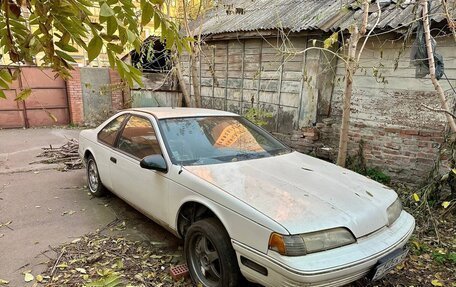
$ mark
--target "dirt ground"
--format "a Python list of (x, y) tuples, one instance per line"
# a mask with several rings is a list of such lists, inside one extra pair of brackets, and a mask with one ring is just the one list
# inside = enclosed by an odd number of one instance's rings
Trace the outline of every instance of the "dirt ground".
[[(62, 172), (55, 170), (56, 165), (40, 164), (30, 165), (29, 162), (36, 160), (36, 156), (41, 152), (41, 148), (49, 145), (58, 146), (66, 143), (69, 138), (77, 137), (80, 130), (64, 129), (29, 129), (25, 130), (0, 130), (0, 279), (11, 282), (6, 286), (32, 286), (34, 282), (25, 283), (23, 272), (28, 271), (32, 274), (42, 274), (47, 268), (47, 263), (56, 256), (50, 249), (65, 243), (69, 243), (86, 234), (102, 229), (104, 234), (125, 237), (129, 240), (159, 242), (163, 245), (178, 249), (180, 241), (168, 232), (147, 218), (137, 212), (115, 196), (110, 196), (100, 199), (90, 197), (85, 186), (85, 172), (81, 170)], [(123, 228), (115, 230), (106, 227), (113, 223), (121, 224)]]
[[(102, 198), (94, 198), (87, 192), (85, 170), (62, 172), (55, 169), (59, 166), (52, 164), (30, 164), (46, 145), (59, 146), (78, 136), (79, 130), (71, 129), (28, 129), (24, 130), (0, 130), (0, 286), (78, 286), (101, 279), (127, 281), (138, 286), (191, 286), (190, 281), (175, 282), (169, 275), (168, 268), (183, 262), (181, 241), (113, 195)], [(439, 226), (430, 226), (425, 214), (416, 214), (420, 219), (410, 244), (411, 252), (408, 260), (396, 269), (384, 280), (373, 283), (361, 280), (348, 286), (353, 287), (380, 286), (446, 286), (455, 287), (456, 253), (456, 221), (453, 216), (441, 208), (434, 214)], [(400, 192), (405, 203), (410, 197), (411, 191), (404, 190)], [(440, 231), (440, 245), (435, 241), (434, 228)], [(415, 212), (412, 204), (405, 205), (411, 213)]]

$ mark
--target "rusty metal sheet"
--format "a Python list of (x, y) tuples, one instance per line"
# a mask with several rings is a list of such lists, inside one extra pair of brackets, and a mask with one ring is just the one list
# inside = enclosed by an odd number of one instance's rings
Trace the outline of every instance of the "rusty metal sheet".
[(47, 109), (27, 109), (27, 115), (30, 126), (37, 127), (44, 126), (61, 125), (65, 125), (69, 123), (69, 118), (68, 113), (66, 109), (51, 109), (45, 108)]
[(42, 108), (40, 107), (53, 108), (58, 107), (65, 108), (68, 106), (67, 101), (67, 96), (66, 89), (62, 88), (54, 89), (50, 89), (47, 88), (43, 89), (32, 89), (32, 93), (30, 97), (26, 101), (27, 108)]
[[(0, 128), (36, 127), (40, 126), (65, 125), (70, 122), (69, 115), (69, 107), (65, 81), (60, 78), (54, 78), (54, 73), (49, 69), (41, 69), (37, 67), (21, 67), (21, 77), (12, 83), (9, 90), (3, 90), (8, 99), (0, 101)], [(32, 89), (31, 95), (24, 101), (15, 101), (16, 96), (23, 90), (28, 88)]]
[[(344, 30), (356, 23), (361, 11), (355, 0), (342, 1), (338, 0), (258, 0), (254, 1), (236, 0), (226, 0), (222, 5), (218, 5), (206, 14), (203, 19), (192, 23), (195, 28), (200, 29), (200, 23), (203, 35), (212, 35), (222, 33), (283, 29), (295, 32), (306, 30), (333, 31)], [(381, 19), (377, 29), (392, 29), (400, 27), (407, 27), (413, 24), (418, 1), (411, 1), (400, 4), (393, 1), (383, 4)], [(440, 0), (432, 1), (431, 17), (434, 22), (440, 22), (446, 20)], [(369, 18), (369, 28), (378, 20), (376, 11)]]
[(61, 77), (55, 78), (55, 73), (50, 69), (43, 69), (36, 67), (25, 67), (21, 69), (21, 78), (23, 87), (38, 88), (65, 88), (65, 82)]

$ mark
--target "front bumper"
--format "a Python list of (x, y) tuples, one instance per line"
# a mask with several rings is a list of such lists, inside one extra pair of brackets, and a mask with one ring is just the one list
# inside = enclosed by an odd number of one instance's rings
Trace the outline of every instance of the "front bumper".
[[(267, 255), (234, 240), (233, 245), (236, 252), (241, 271), (245, 277), (251, 281), (259, 283), (265, 286), (288, 286), (341, 286), (357, 280), (367, 275), (378, 261), (389, 254), (405, 245), (412, 234), (415, 226), (414, 218), (404, 211), (393, 225), (381, 229), (367, 236), (358, 239), (356, 243), (346, 246), (322, 252), (296, 257), (283, 256), (270, 250)], [(263, 267), (268, 271), (266, 276), (248, 267), (241, 262), (241, 257), (247, 258)]]

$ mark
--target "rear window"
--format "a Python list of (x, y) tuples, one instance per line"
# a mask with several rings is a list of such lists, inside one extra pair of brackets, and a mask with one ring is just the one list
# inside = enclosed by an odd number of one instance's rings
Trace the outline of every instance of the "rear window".
[(121, 127), (123, 122), (127, 116), (128, 115), (124, 114), (114, 119), (109, 123), (99, 132), (98, 137), (99, 140), (109, 145), (113, 146), (115, 142), (118, 133)]

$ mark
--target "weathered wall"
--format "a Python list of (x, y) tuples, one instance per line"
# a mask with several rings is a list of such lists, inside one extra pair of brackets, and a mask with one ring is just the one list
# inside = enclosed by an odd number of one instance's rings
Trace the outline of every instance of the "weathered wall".
[[(361, 139), (365, 141), (365, 155), (368, 165), (380, 167), (392, 175), (397, 180), (404, 180), (417, 183), (423, 180), (433, 166), (439, 146), (443, 139), (446, 124), (445, 115), (422, 108), (422, 104), (433, 107), (438, 107), (440, 103), (429, 78), (419, 79), (415, 78), (415, 68), (410, 62), (410, 48), (406, 48), (399, 57), (402, 41), (384, 37), (370, 40), (367, 44), (362, 56), (360, 65), (362, 69), (357, 72), (354, 79), (354, 91), (351, 110), (350, 144), (349, 149), (351, 153), (355, 153)], [(326, 133), (325, 143), (336, 149), (342, 110), (342, 104), (344, 68), (344, 64), (339, 61), (338, 65), (332, 104), (331, 117), (334, 123)], [(446, 74), (454, 86), (456, 76), (456, 61), (455, 44), (452, 37), (437, 38), (437, 52), (444, 56)], [(455, 95), (446, 79), (441, 79), (441, 83), (452, 105)], [(374, 76), (374, 69), (378, 69), (378, 77)]]
[[(290, 37), (286, 45), (275, 39), (246, 39), (210, 42), (201, 57), (199, 73), (204, 106), (242, 113), (250, 107), (253, 98), (254, 105), (273, 112), (275, 117), (266, 128), (300, 151), (332, 159), (337, 154), (342, 107), (345, 68), (343, 62), (328, 53), (312, 50), (304, 54), (300, 52), (313, 45), (314, 36)], [(349, 153), (356, 154), (361, 140), (365, 141), (365, 157), (369, 166), (379, 167), (395, 179), (415, 183), (423, 180), (433, 166), (438, 148), (443, 139), (446, 125), (445, 117), (441, 114), (424, 109), (421, 104), (437, 107), (439, 102), (429, 78), (415, 79), (415, 67), (410, 64), (410, 48), (406, 48), (400, 55), (402, 40), (388, 37), (369, 40), (361, 58), (361, 68), (355, 76), (350, 134)], [(439, 37), (437, 51), (444, 56), (446, 74), (455, 87), (456, 73), (455, 41), (450, 37)], [(442, 78), (441, 83), (451, 101), (455, 96), (446, 80)], [(184, 73), (189, 84), (188, 58), (184, 58)], [(279, 49), (289, 52), (280, 54)]]
[(180, 93), (177, 89), (177, 83), (170, 73), (149, 73), (143, 75), (143, 87), (135, 86), (131, 91), (131, 107), (168, 107), (177, 106), (177, 103)]
[[(334, 75), (335, 65), (328, 65), (335, 58), (318, 50), (311, 50), (306, 53), (302, 52), (307, 48), (313, 46), (313, 37), (295, 37), (288, 41), (284, 42), (279, 38), (213, 41), (204, 46), (198, 62), (198, 69), (204, 106), (212, 108), (231, 111), (243, 114), (248, 108), (255, 107), (271, 112), (273, 116), (266, 128), (272, 131), (290, 132), (302, 126), (308, 126), (314, 124), (321, 115), (317, 111), (328, 113)], [(189, 62), (188, 55), (182, 58), (186, 84), (190, 83)], [(192, 94), (194, 88), (189, 86)]]
[(77, 68), (71, 72), (71, 78), (67, 80), (66, 84), (67, 88), (69, 102), (71, 123), (79, 125), (83, 124), (90, 125), (94, 125), (105, 119), (113, 112), (125, 108), (126, 100), (129, 96), (125, 89), (120, 77), (116, 71), (105, 68)]

